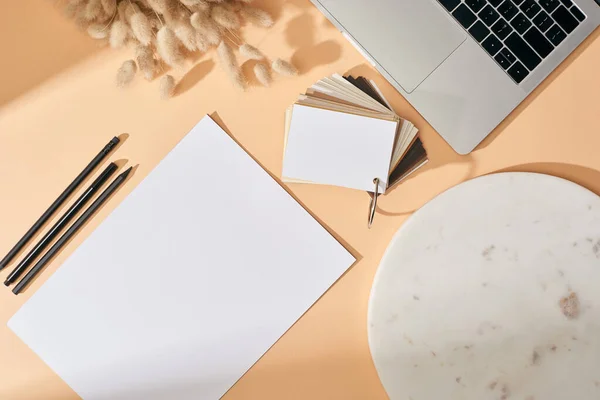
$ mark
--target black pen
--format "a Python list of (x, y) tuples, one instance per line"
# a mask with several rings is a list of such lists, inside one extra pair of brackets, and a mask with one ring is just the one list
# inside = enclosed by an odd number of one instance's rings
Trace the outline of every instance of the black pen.
[(77, 232), (93, 215), (103, 204), (123, 183), (132, 170), (132, 166), (116, 178), (107, 188), (75, 222), (64, 234), (48, 251), (13, 289), (12, 292), (18, 294), (28, 285), (43, 268), (62, 248)]
[(0, 270), (6, 267), (10, 262), (22, 249), (37, 232), (50, 218), (70, 196), (77, 188), (94, 170), (121, 140), (115, 136), (86, 167), (53, 203), (26, 233), (0, 262)]
[(46, 248), (70, 222), (88, 202), (101, 188), (108, 180), (118, 168), (115, 163), (111, 163), (75, 202), (69, 209), (44, 236), (38, 243), (21, 261), (17, 266), (9, 275), (3, 283), (8, 286), (17, 280), (26, 270), (31, 264)]

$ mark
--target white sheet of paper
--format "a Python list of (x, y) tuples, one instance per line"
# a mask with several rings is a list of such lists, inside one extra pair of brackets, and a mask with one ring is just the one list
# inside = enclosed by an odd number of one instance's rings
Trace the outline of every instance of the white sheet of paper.
[(94, 232), (16, 314), (9, 322), (9, 327), (85, 400), (215, 400), (220, 398), (356, 260), (326, 230), (209, 118), (205, 117)]
[(290, 127), (285, 151), (282, 176), (288, 179), (307, 181), (369, 191), (374, 191), (373, 178), (379, 178), (381, 194), (386, 191), (391, 158), (396, 132), (397, 122), (384, 120), (337, 112), (295, 104), (293, 108)]

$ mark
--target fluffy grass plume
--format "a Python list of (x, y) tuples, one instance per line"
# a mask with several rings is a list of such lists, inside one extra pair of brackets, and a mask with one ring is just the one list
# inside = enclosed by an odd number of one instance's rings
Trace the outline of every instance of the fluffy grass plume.
[(260, 60), (264, 59), (264, 55), (256, 48), (248, 44), (243, 44), (239, 49), (241, 54), (249, 59)]
[(173, 31), (178, 39), (179, 39), (186, 49), (190, 51), (194, 51), (198, 49), (197, 41), (196, 40), (197, 36), (197, 32), (192, 26), (190, 22), (187, 19), (176, 22), (174, 26)]
[(294, 66), (290, 63), (279, 58), (277, 58), (272, 64), (272, 68), (278, 73), (282, 75), (289, 76), (294, 76), (298, 74), (298, 71), (295, 66)]
[(240, 21), (237, 13), (233, 11), (233, 9), (224, 5), (217, 5), (212, 8), (211, 13), (211, 17), (219, 24), (224, 27), (228, 29), (237, 30), (240, 26)]
[(263, 86), (268, 87), (270, 86), (272, 79), (270, 71), (267, 65), (263, 63), (257, 63), (254, 67), (254, 72), (257, 79)]
[(84, 14), (84, 18), (89, 21), (92, 21), (96, 19), (102, 18), (104, 11), (100, 0), (89, 0), (85, 8)]
[(134, 77), (136, 72), (137, 72), (137, 68), (136, 64), (134, 60), (126, 60), (121, 66), (118, 70), (116, 77), (116, 83), (118, 87), (124, 87), (130, 84)]
[(140, 45), (136, 49), (136, 61), (146, 80), (151, 80), (155, 77), (157, 69), (157, 63), (155, 59), (154, 60), (154, 55), (150, 47)]
[(128, 39), (129, 33), (129, 28), (125, 22), (120, 20), (117, 20), (113, 22), (110, 32), (109, 43), (112, 48), (119, 48), (125, 45)]
[[(275, 71), (284, 75), (295, 75), (298, 71), (290, 64), (278, 59), (272, 66), (268, 60), (275, 59), (244, 40), (242, 28), (246, 23), (269, 28), (274, 22), (270, 15), (253, 4), (251, 0), (56, 0), (64, 5), (66, 15), (93, 38), (107, 42), (113, 48), (131, 47), (136, 66), (147, 80), (152, 80), (157, 76), (159, 66), (167, 65), (178, 68), (184, 66), (186, 59), (197, 57), (191, 54), (198, 51), (215, 55), (235, 86), (243, 88), (247, 85), (236, 56), (259, 61), (261, 65), (254, 67), (254, 71), (245, 71), (250, 75), (254, 73), (262, 84), (266, 86), (271, 83), (271, 76)], [(121, 87), (127, 84), (131, 75), (131, 59), (119, 68), (117, 82)], [(213, 48), (217, 49), (215, 53), (207, 53)]]
[(208, 17), (199, 12), (195, 12), (190, 18), (190, 21), (193, 27), (205, 37), (208, 44), (213, 45), (217, 45), (221, 42), (222, 36), (221, 31), (217, 23)]
[(108, 27), (104, 24), (98, 23), (93, 23), (88, 26), (87, 31), (89, 35), (89, 36), (95, 39), (104, 39), (108, 37), (109, 33)]
[(178, 67), (182, 65), (184, 61), (184, 57), (179, 48), (179, 42), (173, 31), (167, 26), (165, 26), (159, 30), (157, 34), (157, 38), (156, 42), (157, 50), (162, 59), (169, 65), (174, 67)]
[(244, 79), (232, 48), (226, 41), (222, 41), (218, 46), (217, 51), (221, 64), (223, 68), (227, 73), (230, 79), (234, 85), (241, 89), (245, 89), (246, 83)]
[(160, 90), (161, 98), (166, 99), (170, 98), (174, 95), (176, 86), (176, 82), (173, 76), (169, 75), (164, 75), (160, 80)]
[(135, 3), (131, 3), (127, 8), (127, 19), (129, 23), (134, 36), (142, 45), (146, 46), (150, 44), (153, 39), (152, 26), (148, 18), (140, 9)]
[(274, 22), (270, 14), (263, 10), (250, 6), (244, 5), (240, 10), (240, 14), (243, 19), (257, 26), (262, 27), (268, 28), (272, 26)]
[(117, 1), (115, 0), (101, 0), (101, 5), (103, 9), (105, 14), (112, 17), (115, 13), (117, 8)]

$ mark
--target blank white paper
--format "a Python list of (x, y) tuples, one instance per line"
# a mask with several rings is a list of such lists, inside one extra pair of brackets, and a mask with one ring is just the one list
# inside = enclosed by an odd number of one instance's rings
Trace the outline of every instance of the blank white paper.
[(356, 260), (276, 182), (209, 118), (205, 117), (91, 235), (58, 270), (9, 321), (9, 327), (85, 400), (208, 400), (219, 399)]
[(383, 194), (387, 188), (390, 164), (398, 122), (366, 117), (295, 104), (293, 109), (284, 158), (282, 175), (284, 179), (299, 180), (369, 191), (374, 191), (373, 179), (379, 178), (380, 182), (379, 190)]

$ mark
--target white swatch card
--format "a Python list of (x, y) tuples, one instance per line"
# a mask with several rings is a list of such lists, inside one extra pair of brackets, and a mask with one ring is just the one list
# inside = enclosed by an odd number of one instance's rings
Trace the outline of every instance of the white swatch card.
[(116, 209), (11, 319), (8, 326), (79, 395), (86, 400), (218, 400), (356, 260), (337, 241), (210, 118), (206, 116)]
[(314, 183), (333, 185), (368, 191), (374, 191), (373, 178), (380, 178), (380, 192), (384, 193), (387, 188), (391, 157), (394, 146), (398, 121), (390, 121), (295, 104), (292, 113), (285, 151), (282, 176), (284, 180), (299, 180)]

